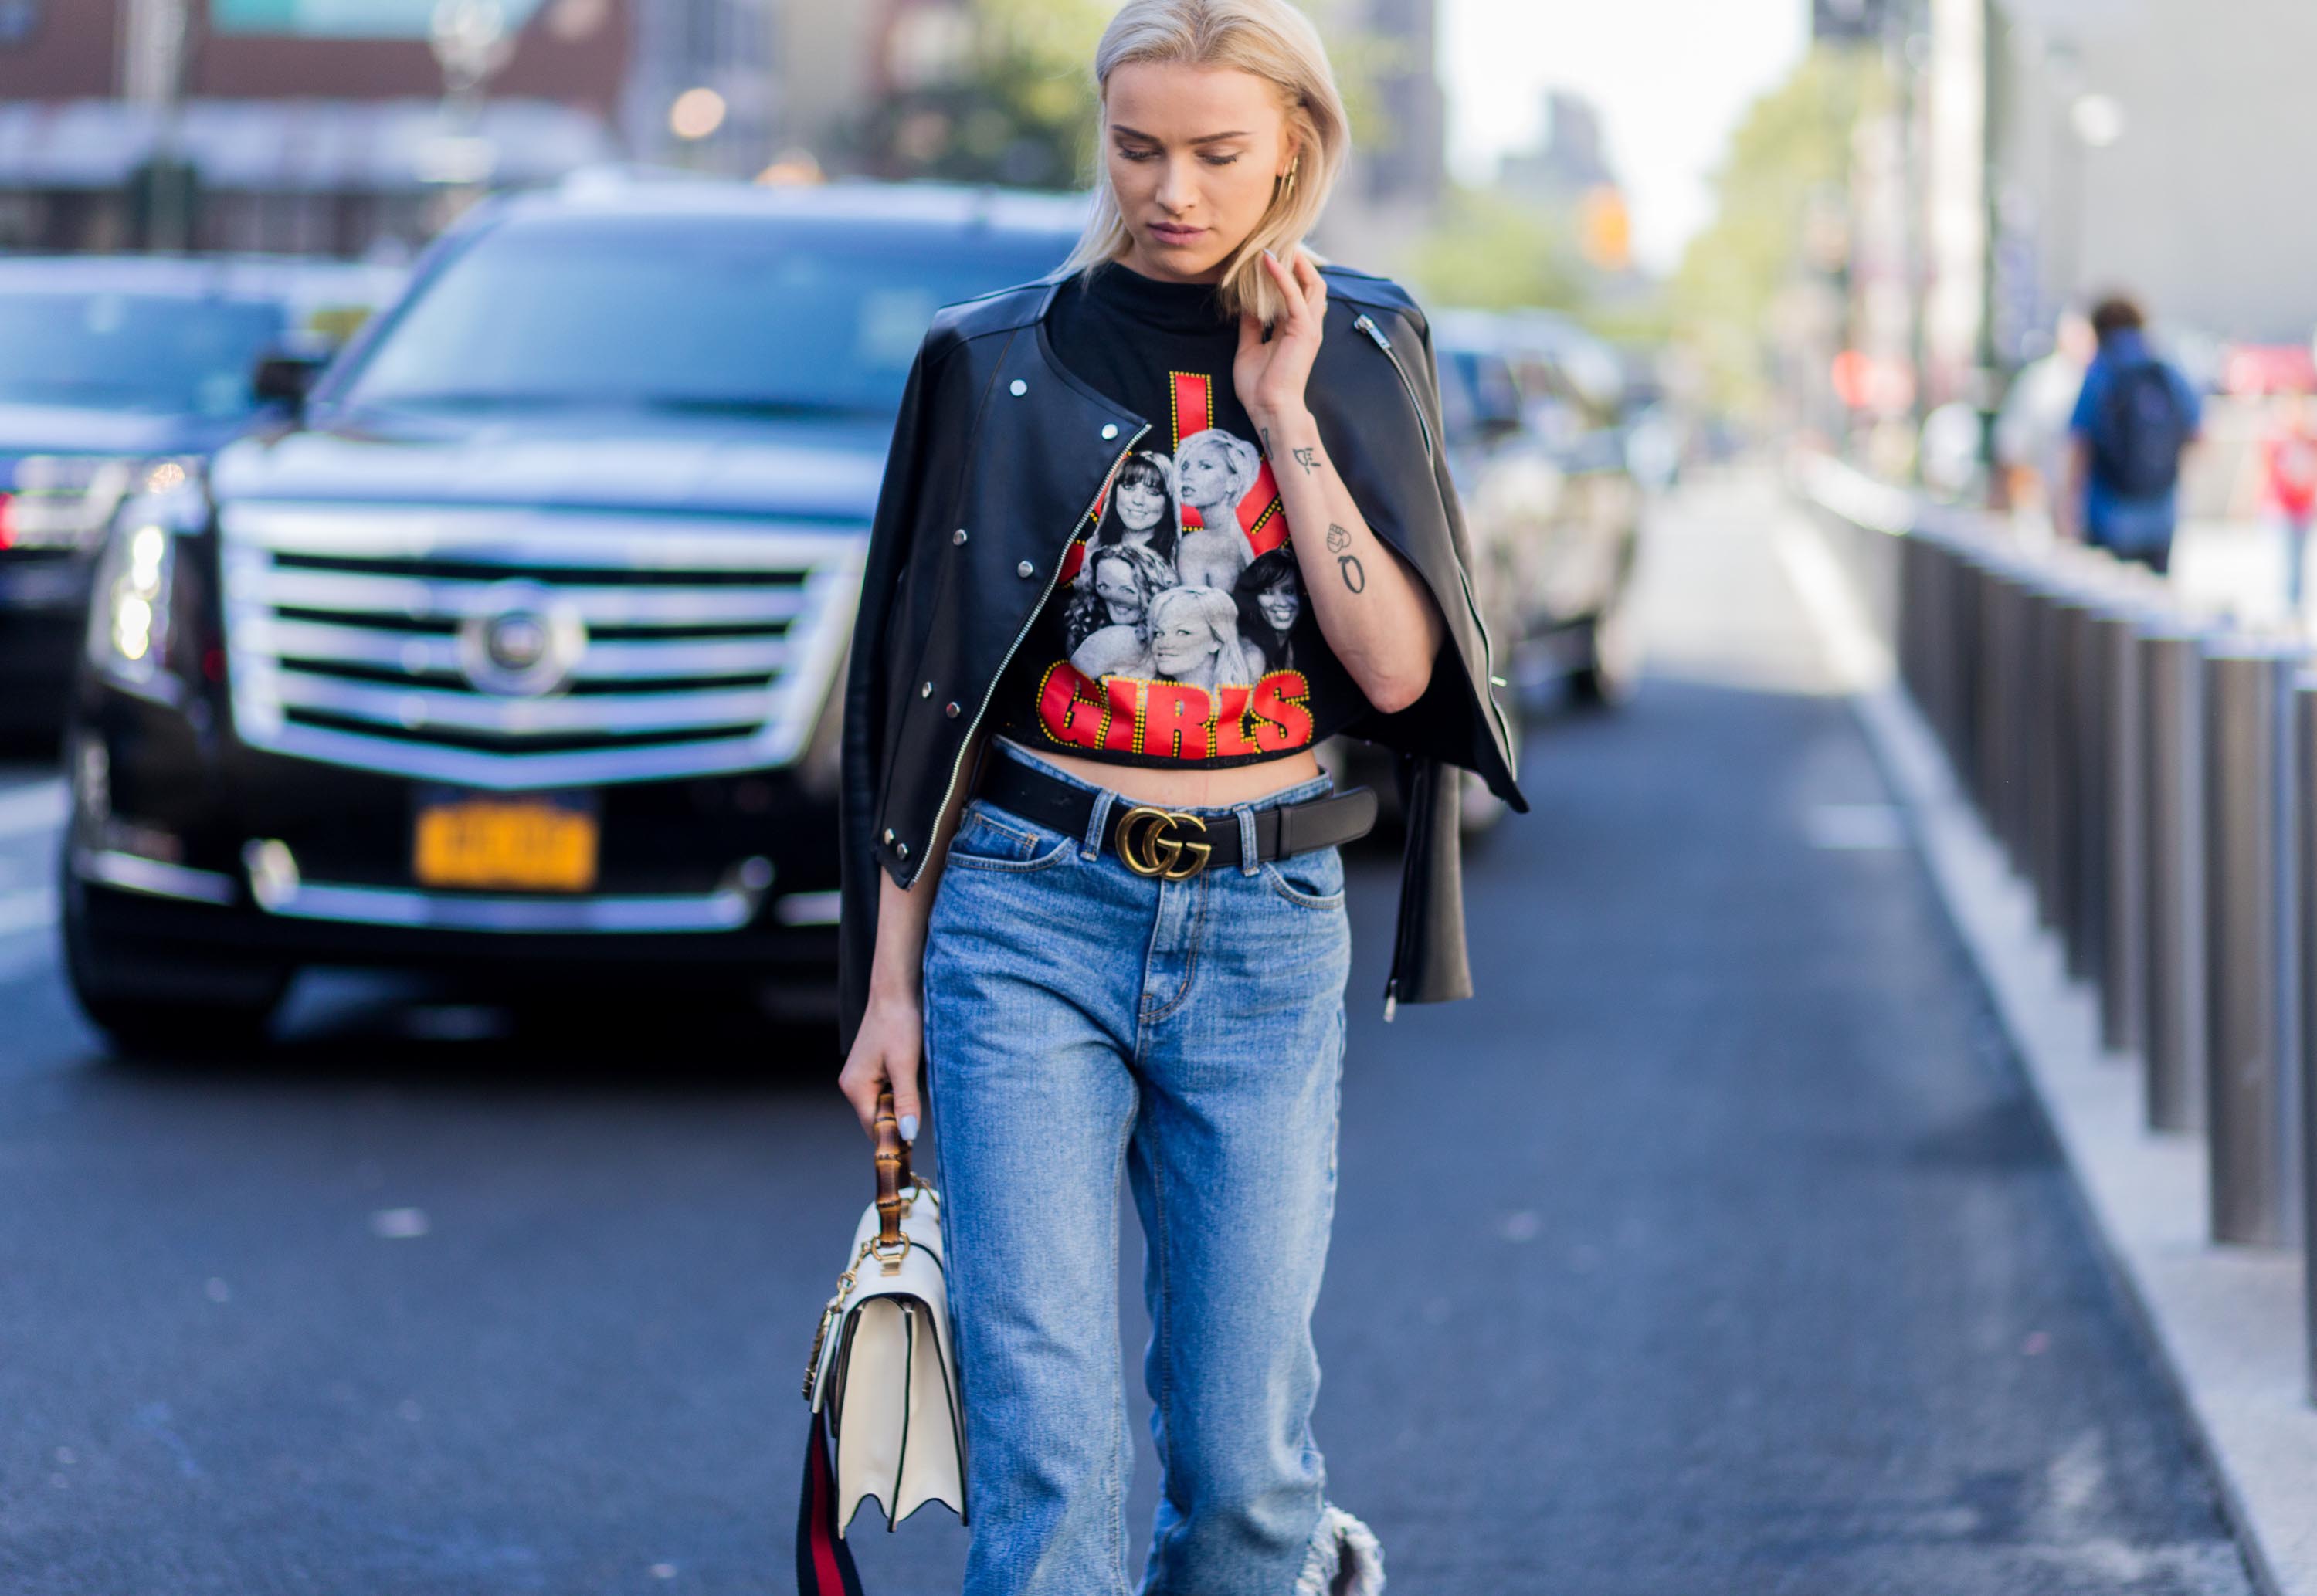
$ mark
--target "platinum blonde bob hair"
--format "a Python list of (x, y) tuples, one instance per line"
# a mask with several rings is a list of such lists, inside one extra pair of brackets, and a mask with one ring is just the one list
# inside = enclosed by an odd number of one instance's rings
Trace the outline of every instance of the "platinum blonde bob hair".
[[(1227, 259), (1216, 297), (1227, 316), (1251, 310), (1265, 324), (1275, 320), (1282, 308), (1278, 290), (1261, 265), (1266, 248), (1289, 262), (1321, 213), (1349, 155), (1347, 116), (1320, 35), (1311, 19), (1288, 0), (1129, 0), (1110, 22), (1096, 48), (1093, 72), (1107, 136), (1107, 82), (1120, 66), (1144, 61), (1234, 68), (1267, 80), (1278, 89), (1295, 151), (1293, 180), (1275, 183), (1272, 201), (1257, 226)], [(1096, 148), (1093, 209), (1087, 226), (1062, 270), (1086, 272), (1128, 252), (1132, 238), (1112, 184), (1105, 145)]]

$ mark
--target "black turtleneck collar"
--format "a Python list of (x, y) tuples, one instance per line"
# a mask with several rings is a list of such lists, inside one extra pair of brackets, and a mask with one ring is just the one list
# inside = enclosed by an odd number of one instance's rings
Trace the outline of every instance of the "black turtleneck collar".
[(1226, 329), (1236, 331), (1224, 317), (1216, 298), (1215, 284), (1167, 281), (1147, 277), (1114, 260), (1097, 266), (1086, 281), (1086, 291), (1090, 300), (1162, 331), (1179, 334), (1209, 334)]

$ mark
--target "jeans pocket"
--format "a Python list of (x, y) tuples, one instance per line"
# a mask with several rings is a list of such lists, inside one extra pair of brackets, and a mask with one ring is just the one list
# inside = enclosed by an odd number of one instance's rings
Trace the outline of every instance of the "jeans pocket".
[(1345, 880), (1340, 851), (1333, 846), (1308, 851), (1262, 865), (1261, 875), (1275, 894), (1296, 907), (1317, 911), (1331, 911), (1342, 908), (1345, 902)]
[(945, 858), (950, 867), (1017, 873), (1044, 869), (1063, 861), (1077, 851), (1077, 843), (975, 799), (969, 802)]

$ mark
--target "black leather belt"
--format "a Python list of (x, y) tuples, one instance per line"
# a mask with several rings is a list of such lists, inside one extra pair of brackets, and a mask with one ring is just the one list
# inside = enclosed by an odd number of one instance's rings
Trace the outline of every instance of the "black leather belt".
[[(1211, 866), (1237, 866), (1242, 862), (1240, 826), (1235, 815), (1191, 813), (1115, 799), (1105, 829), (1105, 843), (1135, 873), (1171, 880), (1185, 880)], [(1355, 841), (1373, 828), (1378, 801), (1371, 789), (1361, 788), (1321, 798), (1254, 810), (1257, 860), (1266, 861)], [(987, 767), (978, 794), (985, 802), (1073, 838), (1086, 835), (1096, 794), (1007, 756), (1002, 747)]]

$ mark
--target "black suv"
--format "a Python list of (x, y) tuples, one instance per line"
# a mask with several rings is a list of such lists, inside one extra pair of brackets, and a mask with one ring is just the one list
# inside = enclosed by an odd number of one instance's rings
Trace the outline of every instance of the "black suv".
[(651, 965), (657, 979), (824, 986), (835, 948), (838, 687), (882, 463), (908, 364), (936, 308), (1054, 268), (1078, 234), (1082, 201), (973, 191), (860, 184), (783, 191), (699, 183), (596, 184), (492, 204), (434, 246), (406, 294), (318, 379), (298, 420), (237, 441), (182, 482), (126, 503), (103, 547), (67, 751), (74, 798), (63, 875), (67, 970), (86, 1012), (124, 1043), (194, 1045), (256, 1031), (300, 966), (446, 967), (594, 981), (589, 967)]
[(264, 356), (333, 345), (400, 288), (403, 273), (393, 268), (268, 257), (20, 256), (0, 260), (0, 732), (54, 734), (65, 715), (96, 549), (122, 499), (156, 470), (167, 479), (247, 427), (266, 410)]

